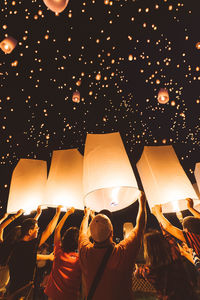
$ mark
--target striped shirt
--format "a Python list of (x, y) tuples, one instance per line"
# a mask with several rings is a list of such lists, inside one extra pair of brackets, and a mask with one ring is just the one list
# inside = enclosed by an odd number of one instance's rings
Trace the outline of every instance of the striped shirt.
[(200, 234), (198, 234), (190, 232), (183, 231), (184, 236), (188, 247), (193, 249), (198, 257), (200, 257)]

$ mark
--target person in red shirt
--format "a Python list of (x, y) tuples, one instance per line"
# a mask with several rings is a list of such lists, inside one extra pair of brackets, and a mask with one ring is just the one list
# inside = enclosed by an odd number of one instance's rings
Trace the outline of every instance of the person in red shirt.
[(70, 214), (74, 213), (75, 209), (71, 207), (65, 214), (61, 220), (56, 228), (54, 238), (54, 257), (55, 257), (52, 268), (47, 285), (44, 292), (48, 297), (49, 300), (64, 300), (68, 299), (73, 300), (77, 300), (80, 294), (81, 278), (81, 271), (79, 263), (79, 256), (76, 251), (78, 247), (78, 240), (79, 230), (75, 227), (71, 227), (66, 230), (62, 238), (60, 233), (63, 226), (66, 220)]

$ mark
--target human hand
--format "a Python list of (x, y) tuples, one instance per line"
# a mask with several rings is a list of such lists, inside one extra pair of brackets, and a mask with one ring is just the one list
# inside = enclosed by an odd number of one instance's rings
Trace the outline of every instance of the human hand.
[(96, 211), (92, 210), (90, 212), (91, 219), (93, 219), (95, 216), (95, 212)]
[(186, 198), (187, 203), (187, 207), (188, 209), (193, 208), (194, 202), (193, 204), (193, 199), (190, 198)]
[(23, 209), (21, 209), (16, 213), (15, 217), (19, 217), (21, 215), (25, 212)]
[(57, 215), (59, 213), (60, 215), (61, 211), (61, 210), (63, 206), (62, 205), (58, 205), (60, 206), (57, 206), (56, 211)]
[(86, 207), (85, 207), (84, 211), (84, 215), (88, 217), (89, 217), (90, 213), (90, 208)]
[(38, 215), (42, 213), (42, 209), (40, 204), (37, 208), (37, 213)]
[(158, 214), (162, 213), (162, 207), (159, 203), (159, 205), (156, 205), (151, 208), (151, 210), (152, 214), (156, 216)]
[(51, 261), (55, 260), (54, 259), (54, 253), (53, 252), (48, 255), (49, 258), (47, 258)]
[(6, 219), (7, 218), (9, 214), (7, 213), (5, 213), (3, 217), (3, 219)]
[(74, 207), (70, 207), (72, 208), (68, 209), (68, 211), (67, 211), (69, 215), (74, 213), (75, 212), (75, 208)]

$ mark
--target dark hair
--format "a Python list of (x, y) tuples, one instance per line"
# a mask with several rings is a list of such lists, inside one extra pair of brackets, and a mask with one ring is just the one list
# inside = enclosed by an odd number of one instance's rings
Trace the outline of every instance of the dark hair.
[(26, 235), (28, 235), (30, 229), (34, 229), (35, 225), (37, 224), (37, 220), (36, 220), (33, 218), (29, 218), (25, 219), (22, 223), (21, 228), (21, 238), (22, 238)]
[(6, 264), (9, 256), (15, 244), (20, 240), (21, 234), (21, 226), (16, 226), (10, 230), (6, 236), (4, 240), (0, 246), (0, 265), (2, 265)]
[(168, 243), (164, 238), (161, 232), (157, 231), (158, 230), (154, 230), (144, 235), (144, 257), (148, 266), (154, 267), (158, 267), (170, 264), (172, 261), (172, 255), (171, 257), (170, 247)]
[(65, 232), (62, 238), (61, 243), (63, 251), (67, 253), (76, 251), (78, 247), (78, 245), (79, 229), (76, 227), (69, 227)]
[(198, 218), (193, 217), (195, 216), (188, 216), (183, 219), (183, 223), (182, 224), (184, 229), (186, 229), (190, 232), (198, 234), (200, 234), (200, 219)]

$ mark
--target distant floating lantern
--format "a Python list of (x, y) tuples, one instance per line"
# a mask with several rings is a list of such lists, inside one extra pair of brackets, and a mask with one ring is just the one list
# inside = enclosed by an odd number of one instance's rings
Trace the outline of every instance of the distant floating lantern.
[(13, 51), (17, 44), (17, 40), (16, 40), (12, 37), (10, 36), (6, 38), (0, 43), (0, 47), (2, 51), (6, 54), (10, 54)]
[(49, 9), (57, 14), (62, 12), (66, 7), (69, 1), (70, 0), (43, 0), (44, 3)]
[(159, 103), (161, 104), (165, 104), (169, 102), (169, 94), (167, 90), (168, 89), (162, 88), (159, 90), (158, 96), (157, 98)]
[(76, 90), (73, 94), (72, 99), (73, 102), (75, 103), (79, 103), (80, 101), (80, 92)]
[(196, 45), (196, 47), (199, 51), (200, 49), (200, 42), (197, 42)]
[(133, 60), (133, 55), (131, 53), (128, 57), (128, 60), (131, 61)]
[(99, 72), (96, 76), (96, 80), (100, 80), (101, 78), (101, 74)]
[(46, 162), (41, 160), (27, 159), (20, 159), (18, 163), (13, 172), (11, 182), (8, 201), (7, 208), (7, 213), (15, 213), (20, 209), (24, 209), (27, 214), (36, 209), (38, 205), (44, 205), (44, 194), (45, 190), (44, 188), (46, 184), (47, 178), (47, 166)]
[(137, 182), (128, 157), (119, 133), (102, 134), (88, 134), (86, 139), (85, 148), (83, 170), (83, 184), (84, 202), (86, 206), (96, 211), (99, 211), (103, 209), (107, 209), (111, 211), (117, 211), (126, 207), (127, 207), (137, 200), (139, 193)]
[(77, 86), (80, 86), (81, 84), (81, 80), (78, 80), (76, 83)]
[(185, 200), (186, 198), (190, 198), (194, 199), (195, 206), (199, 204), (198, 197), (190, 181), (184, 171), (180, 163), (172, 146), (145, 146), (141, 157), (137, 164), (137, 168), (141, 179), (150, 209), (156, 204), (162, 205), (162, 209), (164, 213), (168, 213), (180, 211), (187, 209), (187, 204)]
[(59, 150), (53, 151), (52, 159), (49, 174), (47, 181), (46, 190), (46, 205), (53, 207), (60, 205), (62, 205), (65, 207), (74, 207), (77, 209), (84, 209), (83, 203), (82, 184), (83, 161), (83, 157), (77, 149), (70, 149), (66, 150)]

